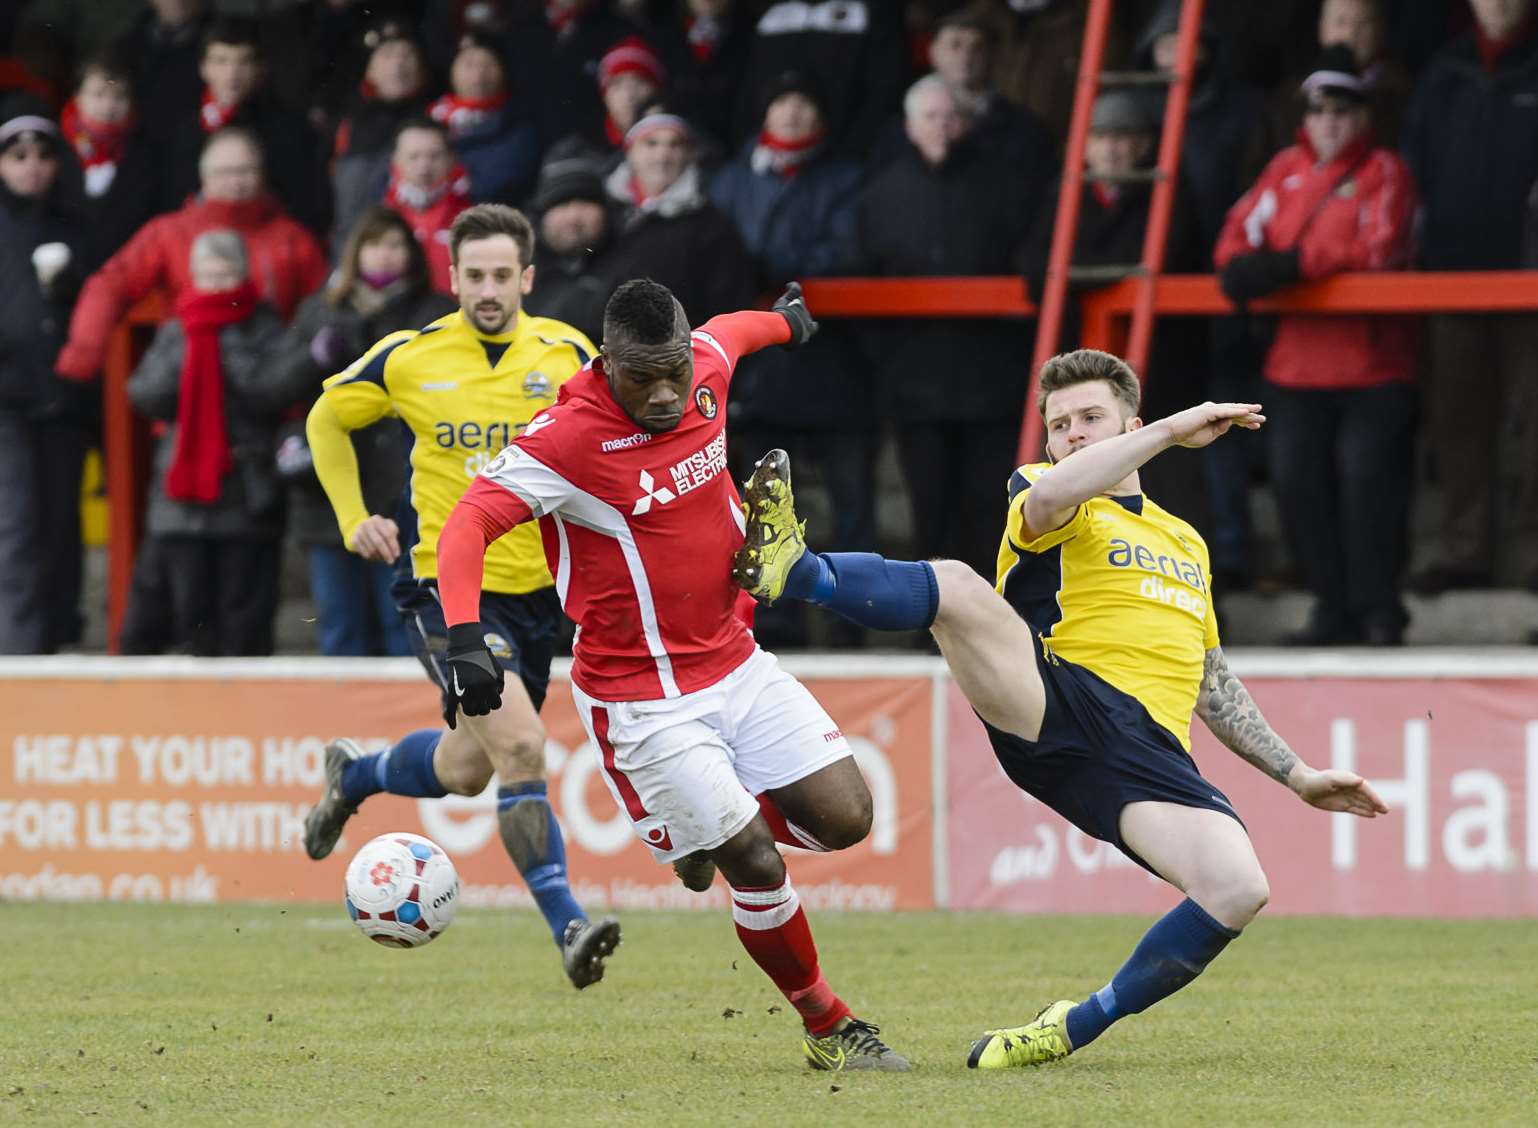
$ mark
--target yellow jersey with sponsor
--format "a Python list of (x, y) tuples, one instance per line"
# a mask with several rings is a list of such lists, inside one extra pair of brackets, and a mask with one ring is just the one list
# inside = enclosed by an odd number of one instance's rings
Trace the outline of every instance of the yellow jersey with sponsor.
[[(344, 427), (352, 431), (386, 417), (399, 417), (413, 433), (409, 498), (418, 516), (419, 541), (412, 550), (413, 573), (419, 578), (436, 578), (436, 547), (439, 534), (452, 508), (482, 469), (542, 411), (554, 404), (559, 388), (591, 359), (597, 350), (581, 332), (560, 321), (520, 314), (512, 331), (496, 336), (479, 333), (456, 311), (419, 330), (400, 331), (383, 338), (345, 370), (325, 381), (323, 394)], [(482, 590), (518, 595), (552, 585), (537, 526), (532, 523), (514, 529), (488, 547)], [(366, 514), (339, 513), (339, 523), (348, 533)]]
[(1010, 478), (1008, 515), (998, 557), (996, 589), (1040, 636), (1047, 659), (1056, 656), (1089, 670), (1142, 704), (1153, 719), (1190, 748), (1190, 722), (1200, 686), (1206, 650), (1220, 645), (1210, 593), (1209, 551), (1196, 530), (1143, 495), (1125, 497), (1098, 496), (1078, 506), (1065, 526), (1028, 540), (1022, 513), (1030, 485), (1052, 469), (1049, 463), (1020, 466)]

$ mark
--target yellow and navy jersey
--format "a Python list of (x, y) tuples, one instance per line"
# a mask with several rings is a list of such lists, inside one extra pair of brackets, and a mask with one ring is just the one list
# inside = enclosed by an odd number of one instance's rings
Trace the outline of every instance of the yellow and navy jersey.
[(1078, 507), (1063, 527), (1028, 540), (1022, 513), (1030, 485), (1052, 469), (1045, 463), (1022, 466), (1011, 476), (1009, 509), (998, 559), (996, 588), (1042, 639), (1044, 651), (1087, 669), (1136, 700), (1189, 751), (1191, 718), (1201, 683), (1206, 650), (1220, 645), (1211, 594), (1208, 547), (1192, 527), (1142, 495), (1126, 497), (1096, 496)]
[[(554, 403), (560, 387), (592, 358), (597, 350), (581, 332), (561, 321), (519, 314), (514, 330), (496, 337), (480, 334), (456, 311), (419, 330), (400, 331), (383, 338), (344, 371), (326, 380), (324, 395), (345, 428), (355, 430), (391, 415), (402, 419), (412, 433), (410, 501), (417, 514), (420, 540), (412, 550), (413, 572), (419, 578), (436, 578), (436, 543), (447, 516), (481, 469), (526, 428), (530, 420)], [(510, 531), (487, 549), (483, 590), (500, 593), (526, 593), (552, 585), (536, 524), (530, 523)]]

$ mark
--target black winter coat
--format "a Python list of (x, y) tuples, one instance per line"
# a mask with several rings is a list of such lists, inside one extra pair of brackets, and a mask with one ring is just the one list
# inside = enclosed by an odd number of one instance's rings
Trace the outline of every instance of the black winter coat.
[[(88, 225), (60, 185), (41, 201), (20, 199), (0, 184), (0, 412), (34, 418), (68, 418), (89, 422), (97, 416), (100, 396), (94, 385), (84, 385), (55, 376), (53, 362), (66, 337), (73, 305), (83, 281), (93, 265), (94, 247)], [(31, 257), (36, 246), (60, 241), (71, 248), (72, 260), (46, 290), (40, 285)]]
[(1484, 69), (1470, 31), (1439, 52), (1420, 75), (1403, 128), (1403, 151), (1421, 191), (1423, 222), (1418, 265), (1427, 270), (1515, 270), (1523, 266), (1521, 234), (1527, 197), (1538, 175), (1538, 31), (1500, 57), (1494, 73)]
[[(862, 270), (873, 274), (899, 276), (955, 276), (1013, 274), (1031, 220), (1045, 204), (1051, 171), (1032, 170), (1023, 182), (1020, 170), (975, 147), (963, 144), (939, 167), (931, 167), (911, 147), (873, 182), (856, 210), (857, 256)], [(905, 422), (995, 421), (1004, 416), (1019, 417), (1028, 380), (1030, 336), (1024, 323), (979, 319), (913, 319), (873, 328), (869, 338), (878, 395), (892, 417)]]
[(164, 321), (126, 386), (131, 403), (142, 415), (167, 424), (156, 448), (145, 530), (152, 535), (188, 535), (223, 539), (262, 540), (279, 538), (283, 527), (282, 489), (276, 474), (274, 455), (279, 420), (294, 401), (265, 362), (283, 329), (282, 319), (271, 306), (258, 305), (246, 320), (221, 328), (218, 339), (224, 382), (224, 411), (233, 467), (224, 478), (219, 498), (208, 504), (173, 500), (164, 489), (175, 446), (182, 363), (187, 339), (179, 319)]
[[(422, 327), (457, 308), (453, 300), (424, 286), (401, 293), (373, 314), (363, 316), (348, 305), (331, 306), (324, 291), (311, 295), (300, 306), (294, 321), (274, 347), (266, 366), (275, 387), (275, 398), (307, 406), (315, 401), (323, 381), (334, 373), (319, 366), (310, 353), (311, 341), (324, 326), (332, 326), (340, 335), (343, 366), (362, 354), (373, 344), (391, 332)], [(386, 419), (352, 434), (365, 501), (371, 513), (393, 514), (409, 473), (410, 437), (399, 420)], [(285, 453), (299, 460), (285, 476), (289, 485), (289, 532), (299, 545), (343, 546), (334, 512), (315, 474), (301, 426), (285, 427), (285, 442), (303, 444), (303, 449)]]

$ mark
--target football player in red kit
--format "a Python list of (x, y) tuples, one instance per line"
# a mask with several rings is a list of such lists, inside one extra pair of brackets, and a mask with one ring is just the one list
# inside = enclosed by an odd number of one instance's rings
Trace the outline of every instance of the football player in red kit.
[(497, 706), (502, 673), (486, 650), (477, 618), (483, 556), (489, 544), (518, 524), (537, 519), (562, 605), (575, 623), (573, 696), (615, 799), (659, 862), (674, 862), (691, 888), (708, 887), (712, 864), (729, 883), (737, 933), (744, 947), (801, 1015), (806, 1029), (803, 1050), (813, 1068), (904, 1070), (909, 1063), (880, 1040), (878, 1028), (856, 1018), (823, 979), (807, 920), (775, 843), (834, 850), (863, 840), (871, 827), (872, 800), (846, 740), (813, 696), (757, 645), (739, 615), (731, 561), (743, 542), (744, 517), (726, 463), (725, 417), (730, 381), (738, 358), (771, 345), (799, 346), (817, 330), (794, 283), (769, 311), (719, 315), (691, 334), (683, 308), (662, 284), (638, 279), (620, 286), (606, 306), (602, 354), (564, 385), (559, 399), (486, 467), (454, 509), (438, 540), (439, 585), (450, 636), (447, 662), (463, 712), (476, 716)]

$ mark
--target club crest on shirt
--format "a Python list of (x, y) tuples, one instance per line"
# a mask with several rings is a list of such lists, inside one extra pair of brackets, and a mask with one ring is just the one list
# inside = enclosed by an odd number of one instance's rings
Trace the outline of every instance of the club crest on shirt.
[(702, 385), (695, 389), (695, 403), (701, 415), (708, 420), (713, 420), (716, 416), (718, 409), (718, 403), (715, 393), (707, 386)]
[(537, 371), (530, 371), (524, 378), (522, 386), (523, 393), (529, 398), (549, 398), (551, 393), (550, 379), (544, 373)]

